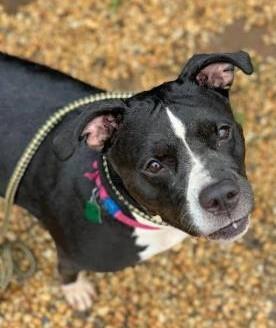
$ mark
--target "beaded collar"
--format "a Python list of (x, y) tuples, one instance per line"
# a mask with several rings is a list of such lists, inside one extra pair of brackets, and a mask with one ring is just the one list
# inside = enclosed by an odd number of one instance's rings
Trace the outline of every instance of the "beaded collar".
[(96, 186), (92, 191), (91, 197), (85, 206), (85, 215), (86, 219), (92, 222), (97, 223), (101, 223), (101, 209), (99, 205), (110, 215), (115, 219), (126, 225), (136, 228), (140, 228), (150, 230), (158, 230), (159, 227), (149, 225), (139, 222), (134, 218), (133, 214), (138, 216), (146, 220), (158, 225), (167, 226), (168, 224), (164, 222), (161, 218), (157, 217), (152, 217), (148, 215), (144, 212), (135, 207), (127, 200), (125, 198), (115, 186), (111, 179), (106, 158), (103, 155), (102, 160), (102, 166), (104, 175), (108, 184), (116, 196), (116, 197), (129, 211), (132, 215), (132, 217), (124, 213), (120, 206), (108, 193), (102, 182), (99, 169), (99, 164), (97, 160), (92, 163), (93, 172), (88, 172), (83, 175), (90, 180), (95, 182)]

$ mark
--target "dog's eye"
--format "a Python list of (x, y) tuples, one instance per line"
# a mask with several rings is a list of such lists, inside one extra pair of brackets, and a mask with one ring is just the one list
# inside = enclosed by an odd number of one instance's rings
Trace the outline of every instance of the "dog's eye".
[(219, 141), (223, 141), (228, 139), (230, 138), (231, 130), (230, 126), (226, 125), (220, 125), (222, 126), (218, 127), (218, 133), (217, 131), (218, 135)]
[(159, 161), (155, 160), (152, 160), (147, 164), (146, 169), (147, 171), (154, 174), (158, 173), (163, 167), (161, 163)]

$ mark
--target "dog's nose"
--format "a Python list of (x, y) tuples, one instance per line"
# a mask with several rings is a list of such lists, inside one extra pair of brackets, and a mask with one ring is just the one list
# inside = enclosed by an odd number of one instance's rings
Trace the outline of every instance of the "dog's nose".
[(208, 186), (201, 191), (199, 196), (199, 200), (201, 207), (211, 213), (216, 214), (220, 214), (227, 211), (232, 210), (237, 204), (239, 199), (240, 191), (239, 187), (236, 182), (229, 179), (224, 179), (217, 183)]

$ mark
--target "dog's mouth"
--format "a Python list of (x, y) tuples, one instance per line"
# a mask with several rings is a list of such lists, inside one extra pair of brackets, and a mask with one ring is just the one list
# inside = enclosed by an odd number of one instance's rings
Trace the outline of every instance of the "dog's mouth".
[(226, 240), (233, 239), (238, 236), (244, 233), (247, 229), (249, 225), (249, 217), (247, 216), (232, 222), (228, 225), (212, 233), (207, 236), (208, 239), (219, 240)]

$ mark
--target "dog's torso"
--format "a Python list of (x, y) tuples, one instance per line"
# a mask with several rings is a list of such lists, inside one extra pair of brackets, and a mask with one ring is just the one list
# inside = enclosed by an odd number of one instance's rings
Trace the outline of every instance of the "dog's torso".
[(99, 90), (88, 85), (56, 71), (41, 65), (36, 64), (4, 54), (0, 54), (0, 118), (1, 122), (0, 131), (1, 136), (0, 141), (1, 156), (0, 167), (0, 192), (3, 196), (8, 179), (12, 173), (15, 165), (28, 143), (42, 124), (59, 108), (74, 100), (96, 92)]

